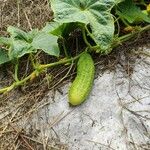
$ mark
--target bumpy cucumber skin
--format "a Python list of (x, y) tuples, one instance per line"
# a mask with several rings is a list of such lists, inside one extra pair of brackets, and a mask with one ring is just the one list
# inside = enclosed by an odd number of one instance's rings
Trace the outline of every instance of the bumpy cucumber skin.
[(69, 93), (69, 103), (74, 106), (79, 105), (87, 98), (92, 88), (93, 82), (94, 81), (95, 69), (94, 63), (92, 57), (87, 53), (83, 53), (80, 57), (78, 62), (77, 65), (77, 75), (75, 79), (70, 88)]

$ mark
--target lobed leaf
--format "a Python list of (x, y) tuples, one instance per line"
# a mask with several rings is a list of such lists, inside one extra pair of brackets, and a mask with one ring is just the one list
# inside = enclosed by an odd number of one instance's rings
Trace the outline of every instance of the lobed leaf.
[(26, 54), (32, 53), (36, 53), (38, 48), (42, 50), (50, 55), (57, 56), (59, 56), (59, 50), (57, 42), (58, 37), (55, 36), (51, 34), (45, 33), (47, 32), (42, 32), (37, 29), (33, 29), (32, 31), (28, 32), (28, 33), (15, 27), (11, 26), (8, 27), (8, 32), (10, 33), (9, 44), (9, 55), (10, 59), (14, 59), (19, 58), (25, 55)]
[(83, 23), (86, 25), (90, 25), (92, 32), (91, 32), (93, 40), (95, 41), (97, 45), (99, 45), (101, 52), (108, 53), (106, 52), (110, 49), (114, 34), (114, 21), (112, 16), (110, 12), (112, 7), (117, 3), (120, 1), (110, 0), (51, 0), (51, 7), (54, 13), (54, 19), (56, 22), (63, 23), (78, 22)]

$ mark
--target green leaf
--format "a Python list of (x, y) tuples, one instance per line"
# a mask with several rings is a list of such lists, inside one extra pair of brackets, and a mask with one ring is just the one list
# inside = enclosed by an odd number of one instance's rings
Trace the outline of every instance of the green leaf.
[(9, 26), (7, 29), (7, 30), (10, 34), (12, 38), (20, 40), (23, 40), (28, 42), (29, 40), (29, 38), (28, 33), (27, 33), (20, 29), (12, 26)]
[(67, 37), (65, 36), (69, 35), (70, 32), (76, 29), (80, 26), (82, 26), (82, 24), (80, 23), (65, 23), (53, 22), (49, 22), (51, 23), (47, 23), (46, 26), (41, 30), (44, 32), (48, 33), (61, 37)]
[(39, 31), (38, 29), (34, 29), (32, 30), (27, 33), (28, 35), (29, 42), (32, 42), (34, 38), (38, 35)]
[(10, 59), (14, 59), (19, 58), (25, 55), (26, 54), (33, 53), (37, 52), (37, 50), (33, 48), (31, 44), (26, 42), (27, 41), (20, 40), (16, 40), (12, 39), (11, 47), (10, 48), (9, 55)]
[(46, 25), (42, 30), (42, 32), (50, 33), (57, 36), (61, 36), (64, 29), (64, 24), (63, 23), (53, 22), (49, 22), (51, 23), (47, 23)]
[(59, 56), (59, 51), (58, 42), (57, 44), (58, 37), (51, 34), (49, 34), (44, 32), (40, 32), (33, 40), (32, 45), (35, 49), (41, 49), (46, 53), (50, 55), (57, 56)]
[(144, 14), (140, 8), (141, 7), (136, 6), (134, 2), (131, 0), (126, 0), (124, 1), (118, 5), (116, 12), (120, 17), (120, 18), (125, 20), (130, 23), (142, 22), (143, 21), (150, 23), (150, 17), (146, 14)]
[(112, 16), (110, 12), (111, 8), (119, 1), (111, 0), (51, 0), (51, 6), (54, 13), (54, 20), (60, 23), (64, 23), (77, 22), (83, 23), (87, 25), (89, 24), (91, 28), (92, 32), (92, 37), (96, 44), (100, 46), (100, 50), (103, 52), (107, 53), (107, 50), (109, 50), (111, 46), (112, 41), (114, 34), (114, 21)]
[[(58, 37), (51, 34), (50, 34), (43, 32), (39, 32), (39, 30), (37, 29), (35, 29), (27, 33), (25, 32), (24, 31), (12, 26), (9, 26), (8, 29), (9, 34), (10, 32), (10, 36), (9, 55), (10, 59), (16, 59), (21, 57), (25, 55), (26, 54), (32, 53), (36, 53), (37, 51), (37, 49), (42, 49), (42, 50), (50, 55), (59, 56), (59, 51), (58, 42), (57, 44)], [(4, 42), (3, 38), (2, 40), (0, 39), (0, 43), (2, 41), (4, 44), (3, 40)], [(5, 41), (6, 43), (6, 40)]]
[(8, 51), (4, 50), (5, 49), (0, 48), (0, 65), (10, 61), (8, 54)]
[(2, 37), (0, 37), (0, 45), (6, 45), (6, 46), (10, 45), (10, 38)]

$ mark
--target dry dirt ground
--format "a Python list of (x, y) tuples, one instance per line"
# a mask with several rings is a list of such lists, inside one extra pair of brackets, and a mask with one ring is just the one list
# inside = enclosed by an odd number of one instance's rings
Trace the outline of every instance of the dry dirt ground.
[[(72, 75), (67, 78), (60, 84), (48, 91), (47, 82), (35, 82), (30, 87), (26, 86), (21, 89), (17, 89), (5, 96), (0, 96), (0, 150), (149, 150), (150, 148), (150, 54), (150, 35), (148, 32), (143, 35), (114, 50), (114, 52), (108, 56), (104, 57), (97, 57), (95, 62), (96, 66), (96, 74), (93, 89), (87, 101), (78, 107), (70, 107), (67, 102), (68, 100), (67, 95)], [(9, 25), (14, 25), (28, 31), (34, 28), (40, 28), (45, 25), (46, 22), (51, 20), (52, 13), (49, 8), (48, 1), (46, 0), (0, 0), (0, 35), (7, 35), (6, 30)], [(9, 81), (9, 68), (4, 69), (1, 66), (0, 75), (0, 87), (5, 84), (9, 84), (11, 80)], [(61, 67), (56, 70), (52, 70), (52, 72), (56, 72), (55, 77), (59, 79), (53, 84), (55, 85), (60, 82), (62, 77), (60, 74), (65, 76), (71, 68), (63, 68)], [(2, 73), (6, 70), (8, 73)]]

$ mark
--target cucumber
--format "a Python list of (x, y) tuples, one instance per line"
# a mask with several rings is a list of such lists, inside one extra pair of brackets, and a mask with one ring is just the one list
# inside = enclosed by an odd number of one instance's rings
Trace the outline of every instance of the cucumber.
[(93, 60), (90, 54), (86, 53), (83, 53), (80, 57), (77, 64), (77, 75), (70, 88), (68, 96), (69, 98), (69, 102), (70, 104), (75, 106), (81, 104), (88, 96), (92, 88), (93, 83), (94, 79), (95, 72), (95, 68)]

